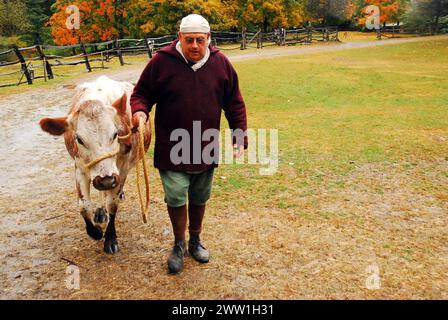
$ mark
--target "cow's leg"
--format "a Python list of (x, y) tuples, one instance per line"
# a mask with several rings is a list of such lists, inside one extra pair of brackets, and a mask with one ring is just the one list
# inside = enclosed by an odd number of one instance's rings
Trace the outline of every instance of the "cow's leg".
[(126, 180), (126, 176), (125, 175), (122, 179), (119, 190), (117, 194), (118, 198), (120, 201), (124, 201), (125, 200), (124, 185)]
[(106, 193), (106, 208), (109, 215), (109, 222), (106, 229), (105, 235), (104, 250), (106, 253), (113, 254), (117, 253), (119, 250), (115, 226), (115, 220), (118, 208), (118, 196), (120, 192), (121, 186), (107, 192)]
[[(101, 228), (103, 231), (107, 225), (108, 221), (108, 216), (105, 208), (103, 204), (102, 207), (95, 209), (93, 221), (96, 226)], [(101, 197), (100, 203), (104, 204), (105, 200), (104, 201), (105, 196), (105, 192), (104, 191), (100, 191), (100, 199)]]
[(87, 234), (92, 238), (96, 240), (101, 240), (103, 236), (103, 231), (92, 223), (92, 206), (90, 198), (90, 178), (80, 170), (81, 169), (76, 168), (75, 173), (76, 185), (78, 193), (78, 199), (82, 217), (83, 217), (85, 222)]
[(120, 167), (120, 188), (118, 188), (118, 192), (116, 194), (118, 198), (120, 201), (124, 201), (125, 199), (124, 187), (129, 170), (129, 163), (127, 163)]

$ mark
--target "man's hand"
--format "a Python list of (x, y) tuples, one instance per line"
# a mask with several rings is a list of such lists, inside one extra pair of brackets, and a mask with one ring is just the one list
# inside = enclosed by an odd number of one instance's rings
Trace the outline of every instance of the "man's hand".
[(144, 112), (140, 111), (137, 111), (139, 112), (134, 113), (132, 117), (132, 132), (134, 133), (138, 131), (139, 124), (140, 122), (140, 118), (142, 118), (145, 123), (147, 120), (147, 116)]
[(240, 158), (244, 153), (244, 146), (242, 145), (238, 145), (237, 147), (237, 144), (234, 144), (233, 147), (234, 151), (233, 152), (234, 158), (237, 157), (235, 158)]

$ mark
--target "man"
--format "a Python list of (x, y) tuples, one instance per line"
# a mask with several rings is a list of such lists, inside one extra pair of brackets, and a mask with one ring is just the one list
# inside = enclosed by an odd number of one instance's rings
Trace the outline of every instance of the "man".
[[(191, 14), (182, 19), (177, 40), (157, 53), (145, 68), (131, 96), (132, 118), (134, 128), (142, 117), (146, 122), (153, 105), (156, 104), (154, 165), (159, 171), (165, 194), (165, 199), (174, 234), (174, 246), (168, 259), (168, 269), (170, 273), (179, 273), (183, 267), (183, 259), (186, 252), (185, 236), (188, 218), (189, 222), (188, 230), (189, 234), (188, 251), (195, 260), (204, 263), (209, 262), (209, 251), (201, 244), (200, 236), (206, 203), (210, 196), (214, 169), (218, 164), (218, 155), (214, 154), (215, 162), (203, 161), (202, 152), (209, 142), (201, 140), (199, 149), (194, 146), (193, 139), (200, 123), (200, 135), (209, 129), (219, 130), (222, 109), (233, 131), (234, 155), (239, 158), (247, 147), (247, 138), (240, 133), (247, 131), (246, 110), (239, 88), (237, 74), (227, 58), (216, 49), (210, 46), (211, 37), (209, 23), (201, 15)], [(188, 150), (183, 150), (182, 161), (173, 158), (173, 148), (178, 142), (175, 137), (179, 129), (190, 134)]]

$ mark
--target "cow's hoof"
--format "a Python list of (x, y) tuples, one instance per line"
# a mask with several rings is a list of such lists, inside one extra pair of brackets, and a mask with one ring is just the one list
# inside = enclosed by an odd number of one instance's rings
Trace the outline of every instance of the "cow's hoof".
[(108, 220), (108, 217), (106, 213), (105, 209), (101, 208), (97, 208), (94, 215), (94, 222), (97, 224), (106, 224)]
[(104, 243), (104, 251), (109, 254), (116, 254), (119, 250), (119, 248), (118, 243), (116, 238), (108, 238), (110, 239), (106, 239)]
[(90, 220), (85, 220), (86, 224), (86, 229), (87, 233), (92, 239), (97, 240), (101, 240), (103, 237), (103, 232), (101, 228), (97, 226), (94, 226)]

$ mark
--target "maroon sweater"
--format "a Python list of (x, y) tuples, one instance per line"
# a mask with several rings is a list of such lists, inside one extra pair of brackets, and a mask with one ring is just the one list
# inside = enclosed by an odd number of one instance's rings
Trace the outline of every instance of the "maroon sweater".
[[(205, 163), (197, 153), (194, 156), (193, 141), (193, 121), (201, 121), (201, 136), (204, 131), (211, 128), (220, 130), (221, 111), (224, 110), (230, 129), (236, 129), (247, 130), (246, 108), (239, 87), (237, 74), (228, 59), (216, 49), (210, 46), (210, 59), (195, 73), (175, 48), (177, 40), (170, 45), (160, 50), (150, 61), (144, 70), (137, 84), (131, 97), (131, 105), (132, 113), (142, 111), (148, 114), (156, 103), (154, 167), (163, 170), (186, 171), (203, 171), (217, 166), (217, 162), (211, 164)], [(173, 164), (170, 158), (170, 151), (179, 141), (169, 141), (172, 131), (179, 128), (184, 128), (190, 135), (190, 159), (187, 163)], [(210, 142), (206, 141), (200, 143), (202, 151)], [(245, 149), (247, 147), (247, 136), (244, 140)]]

